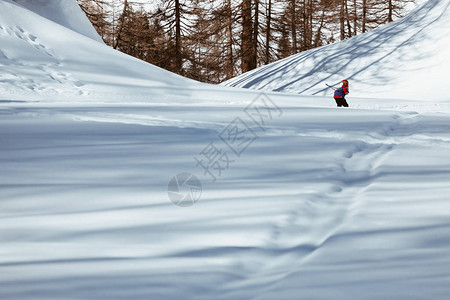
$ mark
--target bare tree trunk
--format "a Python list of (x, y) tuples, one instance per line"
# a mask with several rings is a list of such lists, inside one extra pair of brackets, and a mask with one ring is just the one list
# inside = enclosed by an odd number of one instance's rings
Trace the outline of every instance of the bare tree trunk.
[(271, 27), (271, 21), (272, 15), (271, 17), (272, 9), (272, 0), (268, 0), (268, 5), (266, 14), (267, 18), (266, 22), (266, 32), (265, 59), (265, 64), (268, 64), (270, 60), (270, 47)]
[(314, 9), (313, 4), (313, 0), (309, 0), (308, 11), (309, 18), (308, 41), (308, 48), (310, 48), (312, 47), (313, 39), (313, 13)]
[(354, 9), (353, 10), (353, 35), (356, 36), (357, 34), (357, 18), (358, 20), (357, 11), (357, 1), (355, 0), (353, 2)]
[(320, 42), (321, 36), (321, 32), (324, 25), (325, 17), (325, 9), (323, 9), (322, 12), (319, 28), (317, 29), (316, 36), (314, 42), (314, 47), (318, 47)]
[(252, 56), (253, 48), (252, 37), (252, 11), (251, 7), (252, 1), (250, 0), (242, 0), (242, 27), (241, 44), (242, 42), (241, 51), (242, 51), (241, 58), (242, 61), (241, 68), (244, 73), (253, 69), (252, 66), (253, 59)]
[(128, 2), (129, 1), (125, 0), (124, 3), (122, 14), (120, 17), (119, 22), (119, 27), (117, 32), (117, 36), (115, 42), (113, 46), (114, 49), (117, 49), (121, 40), (121, 36), (123, 29), (124, 26), (123, 25), (125, 16), (127, 12), (128, 6)]
[(362, 33), (365, 33), (366, 31), (366, 26), (367, 18), (366, 20), (367, 12), (367, 0), (363, 0), (362, 9)]
[(308, 24), (307, 5), (307, 0), (303, 0), (303, 10), (302, 14), (303, 20), (303, 45), (302, 50), (307, 50), (307, 46), (308, 42), (307, 43), (308, 37)]
[(345, 9), (344, 11), (345, 4), (345, 0), (341, 0), (340, 7), (340, 39), (343, 40), (345, 39)]
[(255, 16), (253, 30), (253, 39), (252, 68), (256, 68), (257, 66), (257, 62), (258, 44), (259, 24), (259, 0), (255, 0)]
[(348, 2), (349, 1), (345, 0), (345, 13), (347, 25), (348, 31), (348, 37), (351, 37), (352, 35), (352, 29), (350, 24), (350, 20), (348, 6)]
[(393, 5), (392, 0), (389, 0), (388, 3), (388, 18), (387, 22), (392, 22), (393, 20), (392, 15), (393, 17)]
[(291, 26), (292, 44), (292, 54), (298, 53), (297, 52), (297, 47), (296, 28), (296, 12), (295, 8), (296, 2), (295, 0), (291, 0)]
[(175, 53), (176, 69), (181, 75), (182, 69), (182, 63), (181, 42), (181, 11), (180, 4), (179, 0), (175, 0), (175, 49)]
[(228, 53), (227, 72), (227, 79), (233, 78), (234, 74), (234, 70), (233, 49), (233, 34), (232, 30), (233, 16), (232, 11), (231, 0), (227, 0), (227, 16), (228, 22), (227, 27), (228, 43), (227, 48), (228, 46)]

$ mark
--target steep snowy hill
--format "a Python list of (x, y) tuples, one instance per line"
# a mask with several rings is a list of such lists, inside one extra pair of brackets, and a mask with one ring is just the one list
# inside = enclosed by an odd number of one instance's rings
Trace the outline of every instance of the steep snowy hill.
[(19, 4), (25, 8), (61, 25), (66, 27), (102, 43), (103, 43), (102, 39), (97, 33), (86, 16), (77, 3), (73, 0), (11, 0), (14, 2)]
[(450, 0), (429, 0), (402, 19), (372, 31), (347, 40), (307, 51), (259, 68), (227, 81), (223, 85), (256, 89), (287, 92), (308, 95), (329, 95), (330, 91), (326, 88), (325, 83), (335, 84), (344, 79), (350, 79), (351, 96), (376, 98), (421, 99), (433, 101), (450, 99), (448, 88), (448, 74), (450, 67)]
[[(67, 15), (76, 4), (74, 0), (62, 1), (35, 1), (21, 0), (19, 4), (9, 0), (0, 0), (0, 97), (4, 99), (39, 100), (61, 100), (65, 99), (86, 100), (122, 101), (132, 94), (135, 101), (144, 100), (151, 101), (157, 99), (162, 102), (169, 96), (176, 97), (190, 94), (186, 89), (180, 90), (173, 87), (192, 87), (200, 84), (169, 72), (114, 50), (107, 46), (70, 29), (78, 29), (82, 32), (89, 26), (85, 26), (84, 21), (77, 23), (79, 10), (71, 18)], [(66, 25), (58, 25), (53, 20)], [(37, 14), (32, 11), (38, 12), (46, 17)]]

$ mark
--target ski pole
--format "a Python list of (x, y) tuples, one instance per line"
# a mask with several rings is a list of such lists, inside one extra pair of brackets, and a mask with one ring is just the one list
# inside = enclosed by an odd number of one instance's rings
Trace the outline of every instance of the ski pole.
[(334, 88), (334, 87), (327, 84), (326, 84), (328, 87), (334, 90), (336, 90), (336, 88)]

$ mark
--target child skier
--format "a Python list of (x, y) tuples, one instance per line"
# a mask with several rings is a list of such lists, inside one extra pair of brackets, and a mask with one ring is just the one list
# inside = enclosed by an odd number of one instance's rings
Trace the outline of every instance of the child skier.
[(347, 80), (342, 80), (342, 87), (336, 89), (334, 93), (334, 98), (338, 107), (343, 107), (341, 106), (347, 107), (349, 106), (347, 102), (346, 103), (345, 94), (346, 96), (349, 92), (349, 85)]

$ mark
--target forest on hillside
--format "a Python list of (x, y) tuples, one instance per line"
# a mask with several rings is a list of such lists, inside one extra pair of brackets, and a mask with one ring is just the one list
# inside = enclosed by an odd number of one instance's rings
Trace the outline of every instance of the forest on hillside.
[(76, 0), (86, 14), (105, 43), (113, 48), (170, 71), (202, 82), (219, 83), (255, 68), (303, 51), (352, 37), (404, 16), (407, 6), (415, 0), (202, 0), (159, 0), (155, 1), (107, 0)]

